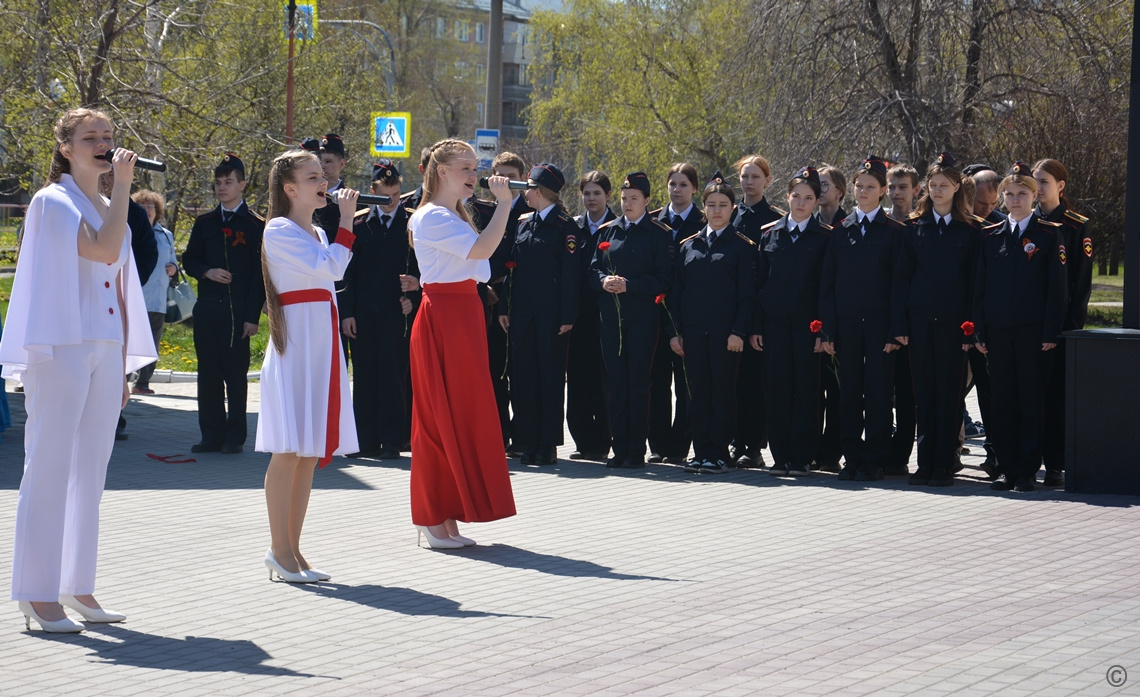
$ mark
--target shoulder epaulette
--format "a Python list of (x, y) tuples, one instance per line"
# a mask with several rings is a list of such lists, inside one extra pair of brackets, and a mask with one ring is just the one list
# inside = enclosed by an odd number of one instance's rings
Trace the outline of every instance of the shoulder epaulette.
[(887, 222), (899, 229), (905, 228), (905, 223), (897, 220), (892, 217), (888, 215), (886, 218)]
[(829, 234), (835, 228), (832, 225), (820, 222), (820, 226), (825, 233)]
[(1067, 209), (1064, 214), (1064, 217), (1069, 219), (1079, 224), (1084, 224), (1088, 222), (1089, 218), (1075, 212), (1070, 209)]
[(735, 235), (746, 242), (751, 246), (755, 246), (756, 244), (754, 241), (745, 235), (736, 230)]
[(655, 218), (664, 210), (664, 207), (662, 207), (648, 212), (648, 216), (649, 215)]
[(698, 232), (682, 240), (677, 244), (680, 246), (691, 240), (700, 236), (703, 232)]
[(1042, 218), (1038, 218), (1037, 222), (1042, 225), (1044, 225), (1055, 228), (1061, 226), (1061, 223), (1052, 221)]
[(247, 207), (247, 214), (254, 219), (263, 223), (265, 222), (265, 218), (261, 215), (255, 211)]
[(416, 209), (405, 207), (404, 209), (406, 213), (407, 213), (409, 217), (413, 214), (414, 214)]
[(788, 212), (776, 206), (769, 204), (769, 208), (780, 215), (783, 216), (788, 214)]
[(559, 219), (565, 222), (577, 222), (564, 210), (559, 210), (558, 215)]
[(400, 195), (399, 198), (402, 201), (413, 196), (415, 194), (415, 190), (411, 190)]
[(598, 230), (604, 229), (612, 226), (618, 222), (621, 218), (616, 218), (608, 222), (602, 224), (598, 226)]
[(763, 231), (767, 231), (781, 223), (782, 218), (777, 220), (773, 221), (762, 226), (761, 229)]
[(671, 227), (654, 217), (651, 217), (650, 220), (654, 225), (663, 230), (671, 233), (674, 231)]
[(534, 212), (532, 210), (531, 212), (525, 213), (519, 216), (518, 220), (519, 224), (527, 221), (534, 216)]
[(976, 215), (970, 214), (969, 216), (969, 220), (974, 223), (978, 225), (983, 225), (986, 223), (986, 219)]
[(1000, 228), (1005, 227), (1005, 222), (999, 222), (997, 223), (993, 223), (983, 226), (983, 231), (989, 232), (993, 232)]
[(354, 217), (353, 215), (354, 220), (362, 218), (370, 213), (370, 208), (365, 208), (355, 212)]

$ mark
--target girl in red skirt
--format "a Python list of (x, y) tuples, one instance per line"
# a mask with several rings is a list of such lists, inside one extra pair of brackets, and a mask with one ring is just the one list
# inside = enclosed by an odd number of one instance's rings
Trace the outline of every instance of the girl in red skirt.
[(422, 203), (409, 220), (410, 235), (420, 266), (424, 297), (411, 333), (410, 358), (413, 398), (412, 430), (411, 503), (413, 522), (432, 548), (453, 549), (476, 544), (460, 534), (456, 522), (487, 522), (516, 514), (488, 362), (483, 306), (475, 286), (490, 279), (489, 259), (498, 246), (506, 228), (512, 197), (505, 177), (490, 177), (489, 186), (499, 205), (481, 235), (476, 231), (463, 202), (473, 196), (478, 166), (474, 150), (465, 142), (448, 138), (433, 145), (424, 178)]

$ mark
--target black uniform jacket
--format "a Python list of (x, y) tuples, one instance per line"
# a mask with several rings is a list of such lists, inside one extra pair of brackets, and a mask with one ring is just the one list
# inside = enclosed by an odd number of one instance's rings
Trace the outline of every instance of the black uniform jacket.
[(1092, 259), (1093, 249), (1091, 235), (1088, 229), (1088, 218), (1072, 211), (1063, 200), (1048, 216), (1044, 216), (1038, 207), (1037, 214), (1049, 221), (1060, 223), (1067, 255), (1068, 301), (1068, 309), (1062, 330), (1082, 329), (1087, 321), (1087, 307), (1091, 292), (1093, 263)]
[(682, 241), (678, 249), (673, 284), (665, 302), (673, 317), (668, 330), (670, 337), (693, 330), (711, 335), (730, 333), (745, 338), (751, 331), (756, 299), (757, 244), (730, 225), (719, 233), (712, 243), (708, 241), (707, 228)]
[(585, 213), (574, 219), (578, 225), (584, 261), (583, 265), (582, 288), (579, 299), (579, 314), (597, 311), (597, 301), (595, 293), (589, 288), (588, 279), (588, 271), (590, 262), (595, 254), (598, 241), (601, 237), (601, 226), (618, 218), (607, 206), (606, 212), (596, 234), (591, 234), (589, 225), (588, 214)]
[(787, 212), (768, 203), (766, 197), (762, 199), (752, 206), (748, 206), (741, 202), (736, 207), (732, 224), (736, 231), (743, 234), (758, 245), (762, 235), (762, 227), (783, 217)]
[[(356, 317), (357, 313), (376, 312), (398, 318), (402, 313), (400, 299), (404, 294), (400, 287), (399, 275), (408, 275), (418, 278), (420, 274), (414, 251), (409, 246), (407, 226), (411, 212), (398, 205), (392, 213), (393, 218), (387, 227), (381, 223), (382, 212), (378, 207), (359, 211), (354, 217), (353, 232), (356, 238), (352, 251), (353, 255), (344, 275), (343, 286), (338, 295), (339, 314), (343, 318)], [(407, 295), (414, 303), (418, 301), (419, 291)]]
[(1012, 221), (985, 227), (974, 286), (973, 317), (976, 341), (985, 343), (986, 326), (1006, 328), (1041, 323), (1043, 344), (1056, 342), (1065, 318), (1067, 296), (1066, 253), (1061, 248), (1060, 224), (1044, 220), (1033, 214), (1019, 241), (1011, 229)]
[(512, 316), (533, 316), (556, 317), (559, 325), (572, 325), (577, 320), (584, 268), (588, 261), (584, 251), (579, 228), (573, 219), (558, 203), (546, 213), (546, 218), (540, 218), (538, 211), (521, 215), (514, 245), (508, 261), (516, 266), (508, 271), (504, 295), (500, 296), (499, 307), (501, 315), (510, 312)]
[(894, 337), (910, 335), (909, 319), (912, 316), (941, 320), (964, 321), (969, 318), (973, 295), (972, 290), (981, 240), (981, 225), (984, 220), (972, 215), (968, 221), (952, 219), (941, 234), (933, 210), (922, 217), (912, 218), (902, 236), (902, 248), (895, 266), (897, 296), (892, 303), (893, 314), (890, 335)]
[[(258, 323), (265, 298), (261, 260), (261, 247), (265, 220), (243, 202), (228, 221), (223, 222), (220, 205), (196, 218), (182, 261), (184, 270), (198, 280), (198, 301), (233, 302), (235, 324), (241, 322)], [(226, 269), (233, 276), (230, 284), (217, 283), (206, 278), (205, 273), (212, 268)]]
[(758, 296), (751, 334), (763, 334), (766, 318), (788, 321), (806, 318), (808, 323), (817, 318), (822, 267), (832, 228), (820, 222), (817, 216), (811, 216), (803, 233), (793, 242), (787, 228), (789, 217), (785, 216), (765, 226), (759, 247), (757, 282)]
[[(655, 302), (656, 296), (667, 291), (673, 276), (673, 247), (671, 241), (672, 229), (646, 213), (637, 223), (626, 228), (627, 219), (623, 216), (599, 228), (597, 242), (599, 246), (591, 260), (587, 279), (591, 289), (598, 297), (598, 304), (601, 314), (608, 321), (616, 321), (618, 317), (616, 303), (605, 297), (611, 294), (602, 289), (603, 278), (610, 275), (626, 278), (626, 292), (616, 296), (620, 304), (622, 317), (651, 315), (658, 311)], [(610, 242), (610, 248), (604, 251), (599, 248), (603, 242)]]
[[(852, 212), (833, 230), (823, 269), (820, 294), (820, 320), (824, 323), (821, 332), (834, 340), (838, 318), (890, 320), (893, 285), (895, 281), (894, 263), (901, 249), (904, 224), (892, 219), (880, 207), (873, 220), (862, 224), (858, 222), (858, 212)], [(861, 230), (865, 226), (865, 235)]]

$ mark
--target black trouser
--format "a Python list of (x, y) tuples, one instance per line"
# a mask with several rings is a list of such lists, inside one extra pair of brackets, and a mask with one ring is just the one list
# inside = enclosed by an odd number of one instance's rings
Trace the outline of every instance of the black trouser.
[[(149, 323), (156, 350), (156, 352), (161, 353), (161, 339), (164, 333), (165, 319), (165, 313), (153, 312), (148, 312)], [(157, 366), (157, 361), (156, 361), (145, 366), (138, 371), (138, 376), (135, 385), (140, 388), (149, 388), (149, 383)]]
[(820, 430), (819, 426), (820, 356), (813, 351), (817, 335), (810, 331), (811, 317), (803, 317), (788, 321), (766, 317), (763, 338), (764, 344), (769, 446), (776, 464), (809, 465), (819, 450)]
[(964, 342), (960, 321), (912, 317), (908, 320), (910, 324), (909, 344), (910, 364), (906, 367), (913, 374), (915, 395), (917, 400), (918, 468), (927, 475), (936, 474), (941, 478), (950, 477), (959, 445), (958, 433), (962, 424), (961, 389), (965, 376), (966, 357), (961, 347)]
[(713, 334), (704, 333), (695, 327), (682, 327), (684, 359), (691, 396), (690, 404), (694, 458), (701, 460), (728, 460), (728, 448), (736, 423), (736, 383), (741, 354), (728, 351), (727, 345), (729, 334), (727, 330)]
[[(861, 468), (880, 468), (887, 465), (891, 450), (893, 380), (895, 368), (893, 354), (884, 351), (889, 331), (889, 319), (851, 319), (839, 318), (835, 343), (839, 373), (841, 410), (840, 423), (842, 447), (846, 463)], [(830, 357), (824, 357), (825, 362), (830, 362)]]
[(372, 452), (386, 445), (399, 451), (409, 430), (406, 412), (406, 389), (409, 366), (409, 339), (405, 334), (404, 315), (397, 313), (366, 310), (356, 312), (356, 338), (351, 341), (354, 353), (352, 399), (360, 452)]
[(993, 427), (992, 441), (996, 450), (1000, 472), (1010, 477), (1035, 476), (1041, 465), (1041, 448), (1044, 413), (1043, 403), (1052, 351), (1042, 352), (1042, 324), (1033, 324), (1014, 327), (1000, 328), (986, 325), (986, 343), (991, 383), (991, 419)]
[(895, 352), (894, 393), (894, 433), (891, 440), (890, 463), (898, 465), (906, 465), (909, 461), (914, 448), (917, 424), (916, 419), (917, 402), (909, 348), (904, 346)]
[[(838, 377), (833, 369), (829, 368), (821, 371), (817, 399), (818, 404), (817, 423), (822, 423), (822, 431), (815, 460), (818, 464), (837, 463), (842, 453), (841, 438), (841, 406), (840, 399), (841, 391)], [(771, 416), (769, 416), (769, 428), (771, 428)], [(770, 364), (766, 369), (771, 370)]]
[[(970, 350), (967, 354), (972, 376), (973, 386), (976, 390), (976, 395), (982, 422), (986, 429), (985, 442), (988, 444), (992, 442), (989, 431), (991, 408), (991, 380), (986, 356), (975, 350)], [(971, 385), (965, 384), (962, 399), (962, 411), (965, 412), (965, 399)]]
[(1065, 469), (1065, 446), (1066, 370), (1065, 339), (1059, 339), (1056, 348), (1051, 351), (1049, 376), (1044, 397), (1044, 430), (1042, 438), (1042, 453), (1045, 469), (1049, 471), (1061, 471)]
[[(511, 369), (508, 358), (508, 337), (500, 325), (497, 305), (492, 305), (489, 309), (489, 321), (487, 334), (489, 366), (502, 431), (504, 446), (511, 441), (512, 424), (510, 412), (510, 381)], [(503, 286), (497, 286), (496, 292), (503, 292)]]
[(736, 388), (736, 422), (733, 441), (737, 449), (742, 452), (757, 453), (768, 445), (768, 428), (765, 405), (763, 353), (754, 350), (746, 340), (744, 350), (739, 357), (739, 370)]
[(570, 334), (568, 351), (566, 389), (566, 422), (578, 452), (606, 455), (610, 448), (610, 429), (606, 405), (604, 369), (601, 350), (599, 313), (595, 310), (581, 313)]
[[(199, 420), (202, 442), (212, 445), (226, 444), (243, 445), (247, 436), (246, 408), (247, 398), (247, 375), (250, 364), (250, 340), (242, 339), (243, 323), (240, 315), (232, 315), (229, 303), (199, 299), (194, 308), (193, 321), (193, 333), (198, 364), (197, 393)], [(273, 350), (271, 344), (267, 350)]]
[[(609, 396), (609, 409), (614, 457), (638, 460), (644, 458), (647, 438), (651, 365), (659, 331), (659, 320), (656, 312), (623, 316), (620, 322), (603, 317), (601, 325), (601, 344)], [(601, 301), (611, 301), (602, 296)]]
[(681, 358), (670, 349), (667, 332), (661, 329), (654, 354), (650, 382), (649, 422), (648, 439), (650, 452), (680, 460), (688, 455), (693, 433), (689, 421), (689, 397), (685, 385), (684, 371)]
[(512, 404), (515, 410), (514, 441), (516, 448), (527, 453), (535, 454), (539, 448), (561, 445), (563, 441), (564, 401), (568, 335), (558, 333), (560, 325), (557, 310), (546, 316), (516, 313), (512, 316), (509, 331), (510, 335), (512, 367)]

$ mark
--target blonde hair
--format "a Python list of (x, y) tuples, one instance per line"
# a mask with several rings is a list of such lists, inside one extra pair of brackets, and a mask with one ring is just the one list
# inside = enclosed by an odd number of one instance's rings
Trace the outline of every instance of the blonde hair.
[(771, 169), (768, 160), (764, 157), (758, 154), (751, 154), (743, 157), (733, 164), (733, 168), (738, 174), (743, 167), (750, 164), (754, 164), (760, 168), (766, 177), (771, 177)]
[[(284, 184), (295, 182), (296, 170), (306, 162), (321, 164), (314, 153), (304, 150), (291, 150), (280, 155), (273, 161), (269, 173), (268, 218), (287, 217), (291, 211), (291, 202), (284, 190)], [(266, 253), (266, 245), (263, 240), (261, 254), (261, 261), (271, 342), (279, 355), (283, 355), (287, 342), (287, 328), (285, 315), (269, 271)]]
[(61, 179), (63, 174), (70, 174), (70, 162), (62, 155), (61, 146), (71, 140), (79, 126), (88, 120), (99, 119), (105, 120), (113, 128), (113, 124), (110, 118), (102, 111), (86, 108), (80, 108), (66, 111), (55, 124), (54, 133), (56, 144), (52, 152), (51, 168), (48, 177), (48, 183), (58, 183)]
[(998, 193), (1003, 194), (1008, 187), (1015, 184), (1023, 186), (1032, 192), (1036, 193), (1038, 189), (1038, 185), (1035, 179), (1030, 176), (1016, 174), (1012, 174), (1006, 176), (1001, 182), (998, 188)]
[[(439, 192), (441, 185), (439, 170), (439, 165), (448, 165), (463, 154), (470, 154), (473, 158), (476, 152), (467, 142), (456, 139), (444, 139), (431, 146), (430, 158), (424, 174), (423, 187), (422, 206), (430, 202)], [(448, 203), (443, 206), (455, 212), (458, 216), (473, 226), (471, 217), (465, 205), (461, 205), (458, 201)]]
[(160, 193), (150, 190), (143, 189), (136, 192), (131, 197), (135, 202), (144, 207), (148, 203), (154, 206), (155, 210), (155, 222), (157, 223), (163, 218), (165, 210), (165, 199)]

